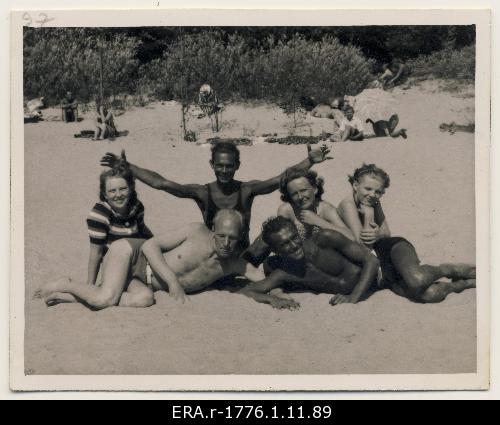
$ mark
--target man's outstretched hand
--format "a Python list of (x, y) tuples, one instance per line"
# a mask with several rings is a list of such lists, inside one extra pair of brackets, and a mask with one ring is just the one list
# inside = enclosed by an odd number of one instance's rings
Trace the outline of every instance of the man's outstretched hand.
[(310, 144), (307, 145), (308, 153), (308, 157), (311, 163), (314, 164), (318, 164), (324, 162), (324, 161), (333, 159), (333, 157), (329, 155), (331, 151), (326, 145), (322, 145), (320, 148), (316, 149), (313, 150)]
[(122, 150), (120, 156), (117, 155), (113, 153), (106, 153), (102, 158), (100, 162), (101, 166), (110, 167), (110, 168), (114, 168), (127, 165), (128, 164), (127, 159), (125, 154), (125, 150)]

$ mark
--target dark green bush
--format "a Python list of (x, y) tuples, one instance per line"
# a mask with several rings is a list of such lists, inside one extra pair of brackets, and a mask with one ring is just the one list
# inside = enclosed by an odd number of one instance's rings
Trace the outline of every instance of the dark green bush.
[(418, 77), (433, 77), (451, 79), (457, 79), (470, 81), (474, 81), (475, 77), (475, 46), (471, 45), (463, 48), (459, 50), (447, 49), (435, 52), (429, 55), (423, 55), (407, 62), (411, 75)]
[(136, 56), (137, 40), (120, 33), (106, 34), (97, 29), (77, 28), (25, 28), (24, 39), (24, 97), (29, 98), (44, 96), (49, 105), (57, 105), (68, 90), (72, 91), (81, 102), (87, 102), (97, 99), (100, 94), (100, 47), (103, 51), (103, 89), (105, 98), (115, 94), (135, 93), (139, 67), (139, 62)]

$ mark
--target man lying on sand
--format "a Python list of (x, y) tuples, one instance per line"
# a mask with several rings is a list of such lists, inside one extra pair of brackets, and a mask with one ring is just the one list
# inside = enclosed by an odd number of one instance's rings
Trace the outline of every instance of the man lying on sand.
[[(112, 244), (105, 258), (102, 286), (96, 286), (73, 282), (68, 277), (46, 284), (34, 295), (38, 298), (42, 298), (50, 306), (60, 303), (80, 302), (98, 311), (112, 306), (131, 307), (148, 307), (154, 304), (153, 291), (164, 290), (177, 300), (185, 301), (185, 294), (201, 291), (223, 277), (232, 276), (243, 276), (253, 282), (263, 280), (264, 274), (239, 257), (238, 246), (244, 230), (244, 220), (241, 214), (233, 210), (220, 210), (214, 220), (214, 231), (208, 230), (202, 223), (192, 224), (170, 232), (166, 235), (149, 239), (141, 248), (141, 244), (131, 244), (124, 240), (120, 240)], [(276, 308), (287, 308), (290, 300), (273, 295), (267, 295), (265, 300)], [(152, 272), (151, 281), (148, 282), (148, 261)]]
[(376, 278), (379, 265), (378, 259), (362, 246), (352, 241), (336, 231), (321, 229), (308, 239), (303, 241), (294, 222), (282, 216), (278, 216), (266, 222), (263, 227), (263, 239), (276, 255), (268, 259), (265, 264), (265, 271), (267, 276), (263, 281), (246, 286), (241, 292), (259, 302), (266, 302), (260, 297), (277, 288), (294, 289), (304, 289), (322, 293), (339, 294), (332, 298), (331, 304), (347, 302), (357, 303), (368, 290)]
[[(392, 243), (377, 251), (379, 260), (364, 247), (331, 230), (322, 230), (306, 241), (302, 241), (293, 222), (282, 217), (277, 217), (265, 223), (263, 230), (263, 239), (277, 255), (269, 259), (266, 265), (266, 279), (256, 284), (250, 284), (244, 290), (245, 294), (261, 302), (261, 296), (274, 289), (282, 287), (307, 289), (319, 292), (337, 294), (331, 299), (330, 304), (357, 303), (371, 290), (387, 288), (415, 302), (428, 303), (442, 302), (448, 294), (475, 287), (475, 266), (459, 264), (443, 264), (439, 266), (431, 266), (421, 265), (407, 256), (406, 245), (402, 244), (397, 248)], [(376, 279), (379, 263), (382, 269), (382, 280), (378, 285)], [(435, 282), (442, 277), (451, 279), (451, 282)], [(400, 238), (397, 243), (410, 244)]]
[[(179, 198), (189, 198), (195, 200), (202, 213), (206, 225), (209, 229), (213, 229), (214, 219), (217, 212), (222, 209), (233, 209), (239, 211), (244, 216), (244, 235), (242, 239), (242, 248), (249, 247), (249, 228), (251, 220), (251, 209), (255, 196), (270, 194), (279, 188), (281, 175), (263, 181), (255, 180), (248, 182), (235, 181), (235, 174), (240, 166), (240, 150), (231, 142), (218, 142), (212, 149), (212, 157), (209, 164), (215, 172), (216, 181), (205, 185), (193, 184), (181, 184), (168, 180), (155, 172), (141, 168), (133, 164), (128, 164), (135, 177), (153, 188), (164, 191)], [(331, 151), (325, 146), (313, 150), (308, 144), (308, 158), (298, 164), (292, 168), (309, 169), (312, 165), (321, 163), (332, 158), (328, 156)], [(113, 168), (120, 161), (127, 161), (123, 151), (121, 158), (109, 152), (101, 159), (101, 165)]]
[(176, 299), (184, 301), (186, 293), (193, 293), (201, 291), (216, 281), (229, 276), (243, 276), (253, 282), (261, 280), (264, 276), (262, 272), (244, 260), (239, 257), (239, 246), (245, 230), (245, 224), (243, 215), (237, 211), (225, 209), (218, 212), (214, 219), (214, 231), (210, 231), (203, 223), (192, 224), (175, 231), (170, 232), (164, 236), (155, 237), (144, 243), (143, 252), (153, 272), (152, 286), (154, 290), (167, 290)]

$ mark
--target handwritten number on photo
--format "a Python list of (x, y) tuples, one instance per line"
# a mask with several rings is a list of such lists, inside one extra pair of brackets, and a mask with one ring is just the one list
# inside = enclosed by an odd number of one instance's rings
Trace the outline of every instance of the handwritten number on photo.
[(35, 24), (39, 24), (39, 28), (44, 27), (45, 24), (54, 20), (56, 18), (51, 18), (45, 13), (39, 13), (38, 16), (39, 19), (34, 21), (30, 14), (27, 12), (25, 12), (22, 17), (22, 18), (25, 22), (24, 26), (32, 27)]

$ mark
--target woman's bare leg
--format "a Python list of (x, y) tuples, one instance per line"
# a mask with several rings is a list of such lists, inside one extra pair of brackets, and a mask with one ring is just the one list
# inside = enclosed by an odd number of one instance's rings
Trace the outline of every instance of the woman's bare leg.
[(118, 305), (127, 282), (132, 254), (132, 249), (129, 243), (125, 240), (120, 240), (112, 244), (104, 259), (103, 274), (103, 282), (101, 286), (87, 285), (73, 282), (69, 279), (62, 279), (43, 285), (41, 289), (37, 292), (36, 296), (45, 300), (52, 300), (54, 293), (64, 293), (72, 295), (88, 306), (99, 310), (109, 307)]
[(129, 284), (127, 291), (123, 293), (120, 299), (119, 306), (122, 307), (128, 307), (143, 308), (152, 306), (155, 303), (153, 291), (149, 288), (141, 281), (137, 279), (133, 279)]

